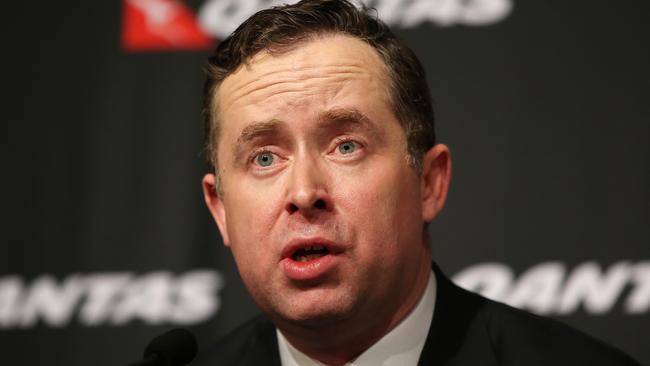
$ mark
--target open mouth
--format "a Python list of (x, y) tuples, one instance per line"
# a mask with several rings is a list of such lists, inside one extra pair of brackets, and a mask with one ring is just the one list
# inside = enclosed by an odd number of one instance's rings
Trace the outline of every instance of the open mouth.
[(293, 253), (291, 257), (294, 261), (301, 262), (306, 262), (317, 259), (330, 254), (330, 252), (325, 246), (319, 245), (315, 245), (313, 246), (305, 247), (297, 250)]

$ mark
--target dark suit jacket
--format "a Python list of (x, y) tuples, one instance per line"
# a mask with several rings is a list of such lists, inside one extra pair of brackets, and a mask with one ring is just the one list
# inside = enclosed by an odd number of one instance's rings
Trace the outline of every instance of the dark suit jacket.
[[(494, 365), (511, 366), (580, 366), (640, 366), (637, 362), (618, 350), (577, 330), (555, 321), (537, 316), (488, 299), (460, 288), (454, 284), (434, 265), (437, 282), (437, 294), (433, 320), (418, 365), (455, 366), (490, 366)], [(239, 327), (217, 344), (201, 351), (191, 366), (248, 365), (281, 365), (274, 325), (263, 316), (258, 316)]]

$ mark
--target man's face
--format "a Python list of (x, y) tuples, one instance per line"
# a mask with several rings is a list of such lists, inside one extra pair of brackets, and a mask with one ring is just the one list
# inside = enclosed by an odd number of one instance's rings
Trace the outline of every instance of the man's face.
[(328, 324), (342, 320), (367, 318), (397, 311), (416, 283), (429, 274), (430, 258), (428, 243), (423, 238), (423, 225), (436, 214), (423, 205), (428, 186), (414, 169), (408, 165), (405, 133), (391, 110), (386, 71), (377, 52), (362, 41), (338, 34), (309, 41), (282, 55), (259, 54), (224, 81), (217, 92), (220, 132), (217, 154), (224, 196), (214, 194), (214, 175), (204, 177), (206, 200), (218, 224), (225, 244), (230, 247), (243, 280), (258, 305), (276, 321), (309, 326)]

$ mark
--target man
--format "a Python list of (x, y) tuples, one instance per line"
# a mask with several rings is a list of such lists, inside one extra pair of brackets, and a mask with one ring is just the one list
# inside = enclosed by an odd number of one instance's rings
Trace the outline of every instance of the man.
[(448, 147), (435, 141), (432, 107), (423, 69), (414, 54), (365, 9), (359, 9), (345, 1), (310, 0), (257, 13), (220, 44), (209, 63), (204, 105), (208, 154), (216, 171), (203, 177), (204, 198), (219, 228), (225, 245), (230, 248), (244, 283), (265, 316), (258, 317), (233, 332), (214, 348), (201, 352), (195, 365), (346, 365), (631, 365), (636, 363), (619, 352), (576, 331), (493, 302), (457, 288), (432, 264), (427, 227), (444, 206), (450, 179), (450, 157)]

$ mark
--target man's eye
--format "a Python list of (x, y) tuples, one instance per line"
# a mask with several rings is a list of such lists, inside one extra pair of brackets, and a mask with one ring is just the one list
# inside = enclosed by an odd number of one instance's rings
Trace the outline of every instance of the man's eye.
[(255, 157), (255, 161), (259, 166), (266, 167), (270, 166), (273, 162), (275, 158), (273, 154), (269, 152), (264, 152), (259, 154)]
[(353, 141), (345, 141), (338, 145), (338, 149), (341, 154), (349, 154), (353, 152), (357, 149), (357, 143)]

